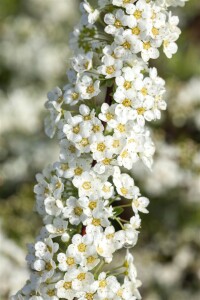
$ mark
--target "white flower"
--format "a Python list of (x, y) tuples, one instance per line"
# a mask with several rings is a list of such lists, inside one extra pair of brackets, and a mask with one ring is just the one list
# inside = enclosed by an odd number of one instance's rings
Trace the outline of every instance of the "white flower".
[(76, 85), (69, 84), (64, 87), (64, 92), (65, 90), (63, 97), (65, 103), (70, 105), (74, 105), (78, 103), (81, 99), (82, 100), (84, 99), (82, 98), (77, 85)]
[(84, 0), (83, 5), (82, 3), (83, 7), (88, 14), (88, 21), (90, 24), (94, 24), (98, 18), (100, 13), (97, 9), (94, 10), (88, 2), (87, 0)]
[(88, 135), (86, 132), (86, 130), (83, 130), (83, 127), (80, 127), (80, 123), (81, 123), (83, 119), (82, 116), (78, 115), (72, 117), (71, 113), (67, 112), (65, 114), (65, 118), (67, 122), (68, 123), (63, 126), (63, 130), (64, 134), (66, 134), (68, 140), (69, 140), (75, 143), (80, 142), (80, 141), (83, 137), (87, 137)]
[(164, 52), (168, 58), (172, 58), (173, 54), (175, 54), (177, 52), (178, 48), (177, 44), (175, 42), (177, 39), (177, 35), (176, 33), (173, 33), (166, 35), (163, 43), (163, 50)]
[(96, 294), (97, 286), (97, 285), (94, 281), (94, 284), (92, 284), (89, 286), (88, 287), (87, 291), (81, 291), (77, 293), (77, 296), (79, 300), (85, 300), (90, 299), (94, 300), (92, 299), (96, 300), (98, 299)]
[(98, 277), (98, 282), (97, 280), (98, 286), (97, 292), (100, 298), (100, 299), (104, 299), (108, 297), (110, 298), (115, 296), (116, 294), (116, 286), (118, 286), (118, 284), (117, 280), (115, 276), (109, 276), (107, 277), (105, 272), (101, 272)]
[(55, 286), (57, 290), (57, 295), (59, 298), (70, 299), (68, 300), (73, 300), (75, 296), (76, 295), (74, 290), (72, 288), (73, 272), (74, 271), (65, 273), (63, 280), (58, 281)]
[(106, 79), (114, 77), (120, 76), (122, 67), (122, 61), (111, 56), (107, 55), (105, 55), (102, 59), (103, 65), (99, 67), (98, 68), (98, 72), (104, 75)]
[(99, 256), (103, 257), (107, 263), (110, 263), (112, 260), (113, 254), (116, 250), (115, 245), (116, 244), (112, 243), (112, 240), (107, 239), (103, 232), (96, 232), (94, 242), (96, 250)]
[(83, 99), (90, 99), (96, 96), (100, 93), (100, 87), (99, 89), (100, 82), (99, 80), (95, 80), (95, 78), (93, 78), (87, 75), (83, 75), (80, 79), (78, 83), (77, 82), (78, 88), (79, 90)]
[(138, 211), (145, 213), (148, 213), (148, 210), (146, 208), (149, 204), (149, 199), (145, 197), (140, 197), (138, 198), (133, 200), (132, 203), (132, 207), (134, 212), (137, 213), (138, 213)]
[(51, 195), (50, 185), (49, 183), (51, 180), (51, 175), (53, 168), (50, 164), (49, 166), (44, 169), (42, 174), (40, 174), (40, 173), (36, 175), (36, 179), (38, 183), (39, 184), (36, 184), (34, 188), (34, 192), (36, 193), (37, 199), (42, 200), (44, 200), (47, 196)]
[[(133, 107), (136, 95), (135, 91), (131, 89), (131, 90), (126, 91), (122, 91), (122, 90), (118, 88), (115, 93), (114, 96), (115, 101), (119, 103), (116, 107), (115, 110), (116, 115), (119, 120), (123, 120), (123, 122), (127, 122), (129, 120), (133, 120), (136, 118), (136, 114), (132, 107)], [(114, 124), (114, 123), (115, 122), (111, 123)]]
[(157, 42), (154, 40), (145, 40), (147, 41), (143, 41), (142, 47), (141, 50), (141, 54), (142, 58), (144, 61), (148, 61), (150, 59), (155, 59), (159, 57), (159, 50), (157, 49), (160, 45), (160, 41), (158, 42)]
[(114, 104), (110, 106), (106, 103), (103, 103), (101, 107), (101, 112), (98, 117), (99, 117), (99, 119), (103, 121), (104, 122), (106, 122), (110, 127), (112, 123), (112, 122), (115, 118), (115, 112), (116, 104)]
[(56, 199), (52, 197), (47, 197), (49, 198), (46, 198), (44, 203), (45, 205), (45, 209), (47, 214), (54, 216), (59, 216), (62, 211), (63, 207), (62, 201), (58, 200), (56, 200)]
[(96, 253), (95, 252), (93, 237), (89, 235), (87, 233), (83, 236), (82, 236), (79, 234), (75, 234), (72, 238), (72, 243), (69, 247), (70, 252), (73, 248), (74, 251), (74, 254), (77, 258), (82, 260), (83, 257), (87, 258), (92, 255)]
[(126, 277), (125, 278), (124, 283), (121, 288), (121, 292), (123, 299), (129, 300), (129, 299), (133, 300), (137, 299), (141, 299), (140, 292), (139, 294), (138, 287), (142, 286), (141, 285), (141, 282), (139, 280), (131, 281)]
[[(149, 17), (149, 16), (151, 12), (151, 8), (150, 4), (146, 3), (148, 2), (144, 0), (140, 0), (135, 4), (133, 4), (126, 7), (126, 13), (131, 16), (129, 16), (129, 26), (132, 27), (134, 27), (136, 23), (138, 23), (142, 22)], [(132, 23), (132, 26), (131, 25)]]
[(115, 50), (115, 53), (121, 57), (128, 59), (131, 58), (132, 54), (139, 53), (142, 49), (142, 42), (135, 36), (131, 34), (127, 31), (125, 31), (120, 34), (116, 35), (115, 40), (115, 44), (116, 42), (117, 46)]
[(58, 112), (53, 109), (50, 109), (49, 112), (49, 116), (46, 117), (44, 121), (45, 131), (46, 135), (50, 137), (51, 138), (53, 138), (57, 130), (58, 125), (61, 118), (61, 110)]
[(35, 256), (42, 259), (43, 258), (52, 258), (54, 254), (58, 251), (59, 245), (57, 243), (53, 243), (52, 239), (50, 238), (48, 238), (43, 241), (40, 241), (36, 242), (34, 247), (35, 249)]
[(51, 180), (49, 186), (50, 191), (51, 189), (52, 194), (56, 199), (60, 199), (62, 194), (64, 190), (64, 185), (61, 179), (55, 175), (51, 177)]
[(131, 89), (132, 90), (134, 91), (135, 85), (138, 85), (141, 81), (143, 78), (143, 74), (141, 73), (142, 69), (142, 67), (140, 66), (136, 66), (132, 67), (124, 67), (122, 70), (122, 76), (117, 77), (116, 79), (116, 83), (119, 89), (123, 92), (125, 92)]
[(107, 158), (108, 159), (112, 158), (112, 153), (109, 147), (110, 142), (112, 139), (112, 137), (110, 136), (106, 136), (106, 137), (102, 135), (102, 136), (98, 138), (98, 141), (96, 141), (90, 145), (90, 148), (93, 154), (93, 159), (97, 161), (101, 161)]
[(125, 20), (125, 14), (123, 10), (121, 9), (119, 9), (115, 11), (114, 14), (110, 13), (106, 14), (104, 18), (104, 22), (107, 24), (108, 24), (105, 28), (105, 32), (109, 34), (115, 35), (125, 24), (124, 22)]
[(56, 237), (61, 236), (61, 240), (65, 242), (67, 242), (69, 239), (70, 238), (68, 232), (67, 234), (68, 222), (59, 217), (53, 218), (53, 220), (52, 222), (52, 218), (46, 218), (45, 221), (46, 226), (45, 226), (50, 235), (51, 239), (52, 238)]
[(73, 182), (74, 186), (78, 188), (79, 193), (79, 197), (85, 196), (89, 196), (95, 193), (102, 185), (100, 181), (95, 177), (94, 173), (83, 172), (81, 176), (74, 178), (72, 182)]
[(76, 198), (71, 196), (66, 202), (66, 206), (63, 210), (63, 214), (65, 218), (69, 219), (69, 222), (74, 225), (78, 225), (81, 221), (83, 223), (87, 218), (87, 217), (84, 213), (83, 207), (82, 204), (81, 197), (80, 199), (76, 199)]
[(60, 143), (60, 157), (61, 161), (67, 162), (72, 160), (75, 159), (80, 156), (80, 150), (79, 150), (73, 145), (75, 144), (71, 142), (66, 139), (62, 139)]
[(45, 131), (48, 136), (52, 138), (54, 136), (57, 129), (58, 124), (62, 116), (62, 108), (63, 100), (62, 91), (58, 86), (48, 93), (48, 100), (45, 104), (45, 106), (49, 111), (49, 117), (48, 115), (45, 119)]
[(58, 262), (59, 262), (58, 266), (59, 270), (63, 271), (64, 272), (69, 271), (67, 270), (75, 269), (77, 264), (80, 263), (80, 259), (78, 259), (74, 253), (73, 249), (68, 247), (67, 251), (66, 249), (66, 254), (64, 253), (59, 253), (57, 257)]
[(32, 267), (36, 272), (37, 270), (37, 275), (40, 279), (42, 282), (46, 282), (45, 281), (53, 276), (56, 268), (56, 264), (53, 259), (49, 259), (51, 258), (44, 257), (43, 259), (38, 259), (33, 263)]
[(100, 260), (98, 254), (94, 251), (93, 253), (88, 256), (85, 256), (81, 258), (81, 266), (83, 266), (87, 268), (87, 270), (92, 270), (99, 264)]
[(78, 55), (73, 57), (72, 60), (72, 65), (76, 72), (81, 73), (82, 73), (91, 69), (92, 67), (93, 52), (89, 52), (85, 54), (78, 54)]
[(62, 95), (62, 91), (59, 87), (55, 87), (52, 91), (48, 92), (47, 97), (48, 97), (48, 101), (45, 104), (46, 108), (49, 109), (53, 108), (57, 110), (58, 111), (59, 111), (61, 106), (63, 102)]
[(130, 225), (132, 224), (126, 224), (124, 225), (125, 229), (125, 232), (124, 230), (125, 236), (124, 243), (124, 247), (129, 248), (133, 247), (137, 242), (138, 238), (138, 234), (139, 234), (137, 230)]
[(129, 175), (125, 173), (121, 174), (120, 171), (121, 170), (117, 167), (115, 167), (115, 172), (113, 177), (113, 181), (117, 190), (118, 194), (128, 199), (131, 199), (137, 197), (138, 194), (139, 196), (139, 188), (135, 186), (134, 181)]
[(108, 209), (104, 208), (104, 206), (103, 202), (99, 202), (97, 207), (93, 209), (91, 216), (88, 218), (87, 218), (85, 222), (82, 223), (85, 225), (87, 225), (90, 231), (97, 231), (98, 229), (98, 227), (105, 227), (110, 225), (110, 221), (107, 219), (112, 216)]
[(42, 295), (41, 300), (43, 300), (45, 298), (47, 300), (56, 300), (60, 299), (56, 296), (56, 291), (55, 284), (45, 284), (41, 287), (40, 291), (41, 289), (41, 293)]
[(90, 286), (94, 283), (94, 275), (90, 272), (87, 271), (87, 268), (83, 267), (78, 267), (74, 272), (74, 277), (75, 277), (72, 281), (72, 286), (74, 290), (79, 291), (87, 291)]
[(106, 181), (108, 182), (104, 182), (104, 183), (101, 187), (100, 194), (104, 199), (108, 199), (112, 197), (114, 194), (114, 189), (113, 185), (110, 182)]

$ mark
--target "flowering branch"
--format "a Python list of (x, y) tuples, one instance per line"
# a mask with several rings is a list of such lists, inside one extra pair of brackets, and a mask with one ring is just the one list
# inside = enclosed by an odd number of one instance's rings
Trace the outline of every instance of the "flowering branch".
[[(137, 278), (137, 274), (129, 248), (134, 247), (137, 242), (141, 222), (140, 213), (148, 213), (149, 200), (142, 196), (130, 172), (136, 162), (140, 160), (151, 170), (155, 148), (146, 123), (160, 118), (162, 110), (166, 109), (166, 104), (163, 98), (165, 82), (162, 78), (158, 77), (156, 68), (150, 68), (148, 62), (159, 57), (159, 50), (162, 46), (165, 55), (170, 58), (178, 50), (175, 41), (179, 38), (178, 18), (168, 12), (168, 5), (182, 5), (185, 0), (99, 0), (97, 9), (93, 9), (86, 0), (81, 5), (82, 17), (80, 23), (75, 29), (71, 38), (71, 45), (75, 53), (71, 61), (71, 68), (68, 72), (68, 83), (62, 90), (58, 87), (49, 92), (46, 107), (50, 113), (45, 122), (47, 136), (53, 137), (56, 133), (60, 146), (60, 160), (36, 176), (38, 183), (35, 187), (37, 212), (43, 217), (44, 226), (34, 245), (29, 245), (28, 264), (31, 269), (30, 281), (12, 299), (50, 300), (67, 299), (91, 300), (96, 299), (142, 299), (138, 290), (141, 283)], [(117, 251), (123, 248), (127, 249), (123, 264), (106, 272)], [(129, 221), (120, 216), (126, 207), (131, 207), (134, 214)]]

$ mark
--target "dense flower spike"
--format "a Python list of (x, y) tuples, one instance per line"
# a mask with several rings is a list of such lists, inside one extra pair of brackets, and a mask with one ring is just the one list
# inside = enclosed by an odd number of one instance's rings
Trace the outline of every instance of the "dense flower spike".
[[(138, 290), (141, 284), (137, 277), (133, 256), (129, 251), (137, 242), (141, 221), (139, 213), (148, 213), (149, 200), (142, 196), (132, 177), (127, 172), (133, 168), (135, 163), (140, 160), (151, 170), (155, 148), (151, 139), (148, 123), (160, 118), (162, 110), (166, 110), (166, 104), (163, 98), (165, 91), (165, 81), (158, 76), (156, 68), (149, 67), (148, 60), (158, 58), (161, 47), (169, 59), (177, 50), (176, 41), (179, 37), (178, 18), (168, 11), (168, 5), (183, 5), (185, 0), (99, 0), (97, 9), (93, 9), (86, 0), (81, 5), (82, 17), (80, 23), (74, 30), (70, 42), (75, 54), (71, 61), (71, 68), (68, 72), (69, 83), (61, 90), (58, 86), (49, 92), (46, 107), (49, 111), (49, 115), (45, 121), (47, 135), (53, 137), (56, 133), (60, 144), (60, 160), (47, 168), (36, 176), (38, 183), (35, 187), (37, 212), (43, 217), (44, 226), (34, 245), (29, 245), (28, 264), (32, 270), (30, 279), (25, 286), (13, 299), (49, 300), (66, 299), (96, 300), (101, 299), (127, 300), (142, 299)], [(113, 269), (104, 268), (114, 259), (115, 252), (123, 248), (128, 248), (123, 264)], [(129, 220), (123, 219), (121, 215), (126, 208), (132, 209), (134, 215)]]

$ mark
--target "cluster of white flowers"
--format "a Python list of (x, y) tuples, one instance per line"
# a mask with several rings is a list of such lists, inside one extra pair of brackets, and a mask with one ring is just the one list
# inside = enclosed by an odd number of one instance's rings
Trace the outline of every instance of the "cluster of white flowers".
[[(81, 5), (82, 17), (79, 25), (75, 29), (71, 38), (71, 44), (75, 52), (68, 75), (69, 83), (62, 89), (57, 87), (49, 92), (46, 107), (50, 113), (45, 122), (47, 135), (52, 137), (56, 134), (60, 142), (60, 160), (37, 175), (38, 183), (35, 187), (37, 212), (43, 217), (44, 225), (35, 244), (29, 246), (28, 263), (32, 270), (30, 279), (25, 286), (13, 299), (49, 300), (68, 299), (95, 300), (99, 299), (130, 300), (141, 299), (138, 288), (141, 284), (137, 277), (137, 273), (133, 263), (133, 256), (128, 250), (136, 244), (141, 223), (140, 213), (148, 213), (149, 200), (142, 196), (132, 177), (128, 173), (140, 159), (151, 170), (155, 148), (146, 123), (160, 118), (161, 111), (167, 108), (163, 98), (165, 82), (157, 74), (156, 68), (149, 67), (148, 60), (159, 56), (159, 49), (162, 45), (164, 52), (169, 58), (178, 50), (175, 42), (179, 36), (178, 19), (167, 10), (166, 1), (135, 0), (98, 0), (98, 9), (93, 9), (86, 0)], [(128, 248), (123, 264), (106, 272), (104, 267), (113, 260), (115, 252), (123, 248)], [(128, 220), (121, 215), (126, 208), (132, 209), (134, 215)]]

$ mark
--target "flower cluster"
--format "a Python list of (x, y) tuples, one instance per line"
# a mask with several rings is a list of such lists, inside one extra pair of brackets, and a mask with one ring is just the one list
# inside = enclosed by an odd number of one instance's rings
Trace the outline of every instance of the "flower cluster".
[[(148, 213), (149, 200), (143, 196), (128, 171), (134, 168), (134, 164), (140, 160), (151, 170), (155, 148), (151, 138), (147, 123), (160, 118), (162, 110), (166, 110), (166, 103), (163, 98), (165, 91), (165, 81), (158, 76), (156, 68), (149, 66), (148, 60), (158, 58), (160, 46), (169, 59), (177, 50), (176, 41), (179, 36), (178, 19), (167, 10), (168, 1), (126, 0), (98, 0), (98, 9), (93, 9), (86, 0), (81, 5), (82, 17), (79, 25), (75, 28), (70, 42), (75, 54), (71, 61), (71, 69), (67, 72), (69, 83), (62, 89), (57, 87), (48, 93), (48, 100), (46, 104), (49, 114), (45, 121), (47, 135), (53, 137), (56, 133), (60, 146), (60, 157), (59, 161), (45, 168), (42, 174), (37, 175), (37, 183), (35, 187), (37, 212), (42, 216), (44, 225), (39, 236), (34, 244), (29, 245), (28, 263), (32, 271), (30, 279), (25, 286), (13, 299), (49, 300), (66, 299), (96, 300), (100, 299), (129, 300), (141, 299), (138, 288), (141, 284), (137, 277), (137, 273), (133, 263), (133, 256), (128, 250), (136, 244), (141, 224), (140, 213)], [(113, 269), (106, 266), (111, 263), (116, 252), (123, 248), (127, 248), (127, 253), (122, 264)], [(131, 209), (134, 214), (128, 221), (122, 214), (126, 208)], [(174, 1), (177, 5), (181, 1)]]

